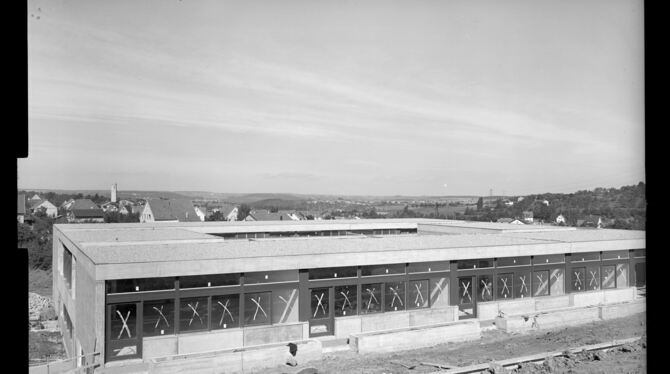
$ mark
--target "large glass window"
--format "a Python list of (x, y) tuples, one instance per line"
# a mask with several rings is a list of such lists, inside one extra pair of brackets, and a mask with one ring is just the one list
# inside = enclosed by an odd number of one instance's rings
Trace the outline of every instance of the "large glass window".
[(385, 283), (385, 311), (396, 311), (405, 309), (405, 282), (395, 282), (391, 283)]
[(388, 275), (397, 274), (405, 274), (405, 263), (399, 264), (392, 264), (380, 265), (364, 266), (361, 268), (361, 272), (362, 276)]
[(514, 273), (507, 273), (505, 274), (498, 274), (497, 287), (497, 299), (513, 299), (513, 294), (512, 292), (514, 284)]
[(478, 301), (489, 301), (493, 300), (493, 281), (491, 275), (482, 275), (478, 277), (478, 281), (477, 285), (478, 289), (477, 295), (478, 297)]
[(143, 307), (143, 335), (146, 336), (168, 335), (174, 333), (174, 299), (167, 299), (165, 300), (145, 301)]
[(363, 284), (361, 287), (361, 300), (362, 304), (360, 309), (362, 314), (374, 313), (381, 312), (382, 290), (382, 283), (374, 283), (372, 284)]
[(261, 292), (259, 293), (250, 293), (245, 295), (244, 315), (245, 321), (245, 325), (254, 325), (271, 324), (271, 292)]
[(335, 294), (335, 316), (342, 316), (357, 315), (357, 285), (349, 285), (347, 286), (336, 286), (334, 290)]
[(571, 292), (577, 292), (584, 291), (586, 286), (585, 284), (586, 280), (586, 271), (584, 267), (576, 268), (571, 269)]
[(628, 259), (629, 257), (629, 251), (627, 250), (622, 250), (620, 251), (604, 251), (602, 254), (602, 260), (617, 259)]
[(72, 267), (73, 257), (71, 252), (63, 245), (63, 273), (67, 287), (71, 289), (72, 283)]
[(170, 290), (174, 289), (174, 278), (170, 277), (164, 278), (150, 278), (130, 279), (112, 280), (106, 282), (107, 293), (115, 293), (134, 292), (145, 291), (166, 290)]
[(534, 256), (532, 261), (534, 265), (551, 264), (559, 263), (563, 263), (565, 262), (565, 258), (564, 254), (555, 254), (553, 255), (544, 255)]
[(550, 270), (550, 294), (554, 296), (558, 295), (562, 295), (565, 293), (564, 278), (564, 268), (555, 268)]
[(549, 270), (543, 270), (541, 271), (534, 271), (532, 281), (533, 296), (536, 297), (549, 295)]
[(615, 264), (610, 266), (602, 266), (602, 288), (604, 289), (615, 288), (615, 272), (616, 268)]
[(240, 274), (213, 274), (211, 275), (185, 276), (179, 278), (179, 286), (181, 289), (205, 287), (211, 287), (235, 285), (240, 285)]
[(407, 290), (408, 297), (407, 301), (408, 309), (428, 308), (429, 304), (429, 280), (418, 280), (416, 281), (410, 281), (408, 285), (408, 292)]
[(230, 295), (213, 296), (211, 301), (212, 305), (211, 310), (212, 314), (211, 329), (225, 329), (239, 326), (239, 294), (232, 294)]
[(271, 283), (276, 282), (289, 282), (298, 281), (298, 270), (289, 270), (287, 271), (256, 272), (245, 273), (245, 284)]
[(586, 269), (586, 282), (585, 282), (587, 290), (598, 290), (600, 287), (600, 268), (597, 264), (593, 266), (587, 266)]
[(514, 290), (515, 294), (515, 298), (522, 298), (529, 297), (531, 294), (530, 286), (531, 288), (531, 276), (529, 270), (525, 270), (521, 271), (516, 271), (514, 280), (515, 282)]
[(298, 307), (299, 293), (297, 288), (289, 287), (272, 291), (272, 323), (277, 323), (298, 322)]
[(330, 268), (321, 268), (309, 269), (309, 279), (329, 279), (338, 278), (357, 277), (357, 267), (332, 267)]
[(442, 271), (450, 271), (450, 261), (441, 261), (439, 262), (430, 262), (410, 263), (408, 266), (408, 273), (424, 273)]
[(497, 267), (506, 267), (515, 266), (530, 265), (531, 261), (531, 260), (530, 256), (525, 256), (523, 257), (508, 257), (498, 258), (497, 261)]
[(180, 322), (179, 331), (184, 332), (203, 330), (208, 328), (208, 297), (198, 297), (196, 298), (184, 298), (180, 299), (180, 311), (179, 318)]
[(110, 340), (120, 340), (136, 338), (136, 334), (137, 308), (135, 303), (130, 304), (120, 304), (111, 306), (111, 319), (110, 323), (111, 325)]
[(493, 258), (487, 259), (481, 259), (463, 260), (459, 260), (457, 264), (457, 269), (460, 270), (478, 269), (483, 268), (489, 268), (493, 267)]
[(431, 286), (430, 293), (430, 306), (433, 308), (445, 307), (449, 306), (449, 277), (439, 277), (437, 278), (431, 278), (430, 281)]
[(617, 264), (616, 267), (616, 287), (619, 288), (623, 288), (628, 287), (628, 264)]
[(311, 313), (310, 317), (314, 319), (325, 318), (330, 317), (329, 306), (329, 288), (315, 288), (310, 290), (311, 297), (310, 298)]
[(585, 253), (573, 253), (571, 256), (571, 262), (573, 263), (577, 262), (594, 261), (599, 261), (600, 259), (600, 253), (598, 252), (587, 252)]

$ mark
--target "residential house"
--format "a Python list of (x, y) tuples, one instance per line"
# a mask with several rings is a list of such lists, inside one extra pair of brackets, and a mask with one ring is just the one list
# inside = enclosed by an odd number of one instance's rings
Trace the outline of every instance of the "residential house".
[(294, 221), (299, 219), (289, 211), (270, 212), (266, 210), (253, 210), (249, 214), (245, 219), (245, 221)]
[(42, 199), (38, 194), (34, 194), (29, 200), (29, 204), (31, 204), (37, 201), (41, 201)]
[(532, 223), (533, 221), (533, 212), (531, 211), (524, 211), (522, 212), (523, 216), (523, 221), (526, 223)]
[(238, 215), (238, 211), (239, 207), (235, 205), (229, 204), (225, 204), (220, 207), (219, 206), (219, 210), (223, 216), (226, 221), (236, 221), (239, 219)]
[(200, 219), (201, 221), (205, 221), (205, 217), (207, 216), (207, 208), (204, 206), (195, 206), (195, 209), (196, 213)]
[(100, 208), (106, 213), (111, 212), (118, 212), (119, 208), (117, 203), (113, 202), (106, 202), (102, 204), (101, 204)]
[(26, 209), (25, 202), (26, 204), (25, 195), (21, 194), (19, 194), (17, 198), (17, 221), (20, 223), (24, 223), (24, 219), (26, 214)]
[(147, 201), (140, 216), (140, 222), (200, 222), (201, 220), (197, 213), (195, 208), (190, 200), (184, 199), (173, 199), (169, 200), (165, 199), (152, 199)]
[(30, 207), (31, 214), (34, 214), (40, 210), (44, 210), (46, 215), (53, 218), (58, 215), (58, 208), (47, 200), (43, 200), (39, 201), (33, 201)]
[(525, 223), (517, 219), (516, 219), (511, 222), (510, 223), (510, 224), (519, 225), (524, 225)]
[(67, 221), (70, 223), (104, 223), (104, 213), (102, 209), (98, 208), (93, 208), (91, 209), (72, 209), (67, 212)]
[(70, 210), (75, 201), (75, 199), (70, 199), (65, 201), (60, 205), (59, 209), (67, 211)]
[(580, 227), (591, 227), (602, 228), (602, 220), (600, 216), (588, 215), (590, 216), (587, 216), (582, 219), (577, 220), (577, 226)]
[(565, 217), (561, 214), (559, 214), (556, 218), (555, 220), (556, 224), (567, 224)]
[(95, 209), (100, 209), (99, 206), (89, 199), (77, 199), (71, 204), (69, 209), (66, 210), (76, 210)]
[(126, 215), (130, 213), (132, 207), (120, 204), (119, 205), (118, 212), (123, 215)]

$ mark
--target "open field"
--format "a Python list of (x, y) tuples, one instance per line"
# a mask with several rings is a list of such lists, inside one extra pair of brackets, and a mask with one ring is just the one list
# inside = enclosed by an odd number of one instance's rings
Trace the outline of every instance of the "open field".
[[(350, 351), (337, 352), (326, 354), (321, 362), (308, 364), (318, 369), (319, 373), (426, 373), (438, 371), (436, 367), (420, 365), (422, 363), (433, 363), (457, 366), (465, 366), (484, 363), (492, 361), (572, 348), (592, 344), (646, 335), (646, 314), (642, 313), (630, 317), (553, 330), (542, 330), (526, 334), (507, 334), (498, 330), (485, 331), (480, 341), (467, 343), (438, 345), (430, 348), (386, 354), (373, 354), (362, 356)], [(573, 360), (564, 365), (565, 360), (554, 363), (554, 372), (603, 373), (646, 373), (646, 348), (628, 352), (612, 352), (602, 355), (601, 360), (582, 357), (567, 358)], [(539, 366), (520, 370), (524, 373), (534, 373), (547, 372)], [(398, 363), (416, 367), (411, 370), (400, 365)]]

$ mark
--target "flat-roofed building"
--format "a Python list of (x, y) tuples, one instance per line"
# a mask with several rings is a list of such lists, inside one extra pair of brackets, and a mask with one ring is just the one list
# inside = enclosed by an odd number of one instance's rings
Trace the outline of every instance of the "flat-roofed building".
[(157, 357), (325, 337), (346, 338), (351, 334), (417, 325), (434, 324), (472, 318), (489, 318), (494, 306), (523, 299), (549, 299), (590, 292), (608, 292), (644, 284), (646, 238), (645, 231), (581, 229), (567, 227), (422, 219), (373, 219), (369, 220), (290, 221), (185, 222), (54, 225), (53, 294), (68, 356), (100, 351), (105, 362), (133, 359), (148, 360)]

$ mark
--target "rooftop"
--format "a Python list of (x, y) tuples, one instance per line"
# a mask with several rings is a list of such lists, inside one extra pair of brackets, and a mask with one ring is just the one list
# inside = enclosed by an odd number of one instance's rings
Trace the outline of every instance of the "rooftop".
[[(524, 248), (552, 245), (557, 254), (566, 250), (565, 244), (583, 243), (581, 251), (592, 250), (594, 242), (624, 241), (631, 243), (643, 244), (647, 234), (643, 231), (600, 229), (578, 229), (571, 227), (532, 225), (519, 226), (502, 223), (491, 223), (422, 219), (372, 219), (366, 220), (315, 221), (207, 222), (136, 223), (54, 225), (55, 229), (63, 234), (95, 264), (114, 264), (175, 262), (264, 258), (315, 257), (312, 255), (367, 253), (423, 250), (427, 252), (437, 250), (442, 255), (450, 251), (455, 255), (457, 250), (461, 250), (457, 257), (491, 254), (480, 249), (490, 250), (505, 247), (509, 255), (524, 255)], [(227, 232), (245, 232), (347, 230), (381, 229), (383, 228), (416, 228), (419, 234), (284, 238), (230, 240), (209, 234)]]

